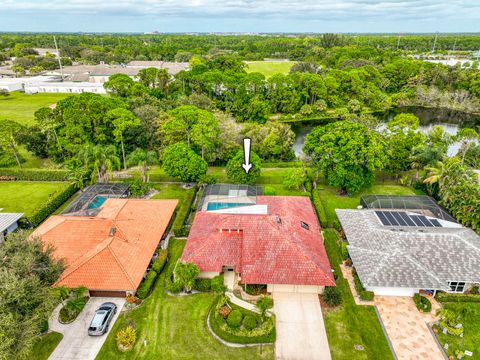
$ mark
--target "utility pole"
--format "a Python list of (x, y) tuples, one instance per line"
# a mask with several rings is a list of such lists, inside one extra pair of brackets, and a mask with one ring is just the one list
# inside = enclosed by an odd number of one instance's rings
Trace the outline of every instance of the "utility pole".
[(54, 40), (56, 52), (57, 52), (58, 60), (59, 65), (61, 73), (61, 81), (63, 81), (64, 77), (62, 64), (61, 62), (61, 58), (57, 43), (56, 38), (54, 35)]

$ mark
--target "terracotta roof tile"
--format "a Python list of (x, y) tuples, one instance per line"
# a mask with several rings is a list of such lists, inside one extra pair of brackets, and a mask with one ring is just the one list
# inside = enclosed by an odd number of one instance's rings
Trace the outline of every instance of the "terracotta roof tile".
[[(56, 284), (72, 287), (83, 285), (90, 289), (101, 290), (136, 290), (141, 281), (153, 254), (170, 221), (178, 201), (171, 200), (107, 199), (97, 217), (52, 216), (33, 232), (31, 237), (40, 237), (44, 243), (52, 245), (55, 249), (54, 253), (55, 257), (65, 259), (67, 267)], [(110, 232), (112, 228), (116, 229), (115, 234), (111, 237)]]

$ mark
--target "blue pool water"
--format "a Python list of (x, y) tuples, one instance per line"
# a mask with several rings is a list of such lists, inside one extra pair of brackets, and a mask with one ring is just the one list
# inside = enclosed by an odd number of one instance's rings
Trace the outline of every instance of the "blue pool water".
[(106, 201), (107, 197), (103, 196), (96, 196), (88, 205), (87, 209), (95, 209), (99, 207)]
[(207, 211), (214, 210), (225, 209), (248, 205), (249, 204), (241, 203), (234, 203), (214, 202), (209, 202), (207, 206)]

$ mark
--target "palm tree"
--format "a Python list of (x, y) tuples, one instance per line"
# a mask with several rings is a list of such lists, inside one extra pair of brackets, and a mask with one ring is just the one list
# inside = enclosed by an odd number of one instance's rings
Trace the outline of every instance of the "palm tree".
[(64, 286), (58, 286), (54, 288), (53, 287), (54, 294), (60, 299), (63, 306), (65, 306), (65, 299), (67, 299), (70, 294), (70, 290), (71, 291), (68, 287)]
[(79, 286), (79, 287), (72, 289), (72, 293), (73, 293), (75, 298), (84, 298), (88, 293), (88, 288), (84, 286)]
[(120, 167), (120, 159), (117, 154), (117, 151), (114, 145), (108, 145), (104, 146), (100, 145), (90, 145), (90, 144), (83, 147), (80, 151), (78, 157), (84, 164), (87, 167), (91, 166), (93, 168), (92, 175), (92, 183), (95, 179), (95, 173), (97, 176), (97, 181), (108, 183), (112, 171)]
[(89, 171), (85, 168), (80, 167), (70, 171), (69, 175), (68, 180), (79, 189), (81, 190), (85, 187), (86, 183), (90, 176)]
[(148, 174), (149, 166), (153, 165), (157, 163), (157, 155), (155, 151), (149, 151), (139, 148), (136, 149), (136, 150), (129, 154), (127, 158), (127, 162), (128, 166), (141, 166), (141, 173), (142, 181), (145, 183), (149, 181)]
[(73, 298), (69, 300), (68, 300), (65, 305), (65, 309), (69, 312), (70, 315), (77, 314), (82, 310), (86, 303), (85, 299), (83, 298)]

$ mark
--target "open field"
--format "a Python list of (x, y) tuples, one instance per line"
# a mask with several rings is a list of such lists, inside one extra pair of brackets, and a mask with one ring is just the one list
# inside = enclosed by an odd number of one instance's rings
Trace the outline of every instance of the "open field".
[(13, 120), (23, 125), (34, 125), (34, 112), (41, 108), (55, 103), (72, 94), (63, 94), (45, 93), (28, 95), (20, 92), (12, 92), (9, 96), (0, 98), (0, 119), (4, 118), (6, 119)]
[(291, 67), (296, 63), (293, 61), (248, 61), (245, 70), (248, 72), (258, 72), (262, 74), (267, 78), (279, 73), (282, 74), (288, 74)]
[(55, 182), (34, 182), (12, 181), (10, 182), (0, 182), (0, 207), (6, 212), (24, 212), (26, 217), (27, 217), (33, 214), (36, 210), (42, 206), (52, 197), (64, 190), (68, 185), (67, 183)]
[[(347, 281), (343, 277), (339, 265), (342, 261), (339, 238), (335, 230), (331, 229), (324, 229), (325, 246), (330, 263), (337, 275), (336, 284), (338, 289), (342, 295), (343, 303), (339, 307), (331, 309), (323, 308), (325, 324), (331, 352), (333, 360), (347, 360), (351, 359), (362, 360), (384, 360), (393, 359), (387, 340), (384, 334), (373, 306), (364, 306), (356, 305)], [(364, 350), (356, 350), (354, 345), (360, 345), (364, 347)]]
[[(171, 239), (169, 246), (169, 261), (166, 268), (159, 277), (153, 292), (140, 307), (127, 313), (123, 312), (119, 317), (96, 359), (100, 360), (121, 359), (156, 359), (161, 353), (161, 359), (232, 359), (273, 359), (273, 348), (269, 346), (249, 348), (229, 348), (219, 342), (209, 333), (206, 323), (206, 316), (217, 295), (210, 293), (199, 293), (191, 296), (173, 297), (166, 294), (164, 288), (165, 277), (172, 273), (176, 262), (185, 246), (185, 240), (179, 240)], [(133, 321), (135, 323), (137, 330), (137, 341), (132, 350), (122, 353), (117, 348), (115, 337), (117, 331)]]

